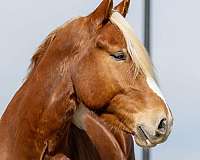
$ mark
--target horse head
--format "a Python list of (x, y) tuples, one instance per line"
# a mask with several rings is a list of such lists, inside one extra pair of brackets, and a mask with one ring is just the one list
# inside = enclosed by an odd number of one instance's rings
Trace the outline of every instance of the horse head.
[(42, 56), (40, 52), (33, 57), (35, 62), (32, 72), (32, 76), (36, 74), (48, 75), (52, 72), (58, 75), (55, 81), (59, 78), (59, 84), (55, 84), (58, 91), (52, 91), (54, 92), (50, 99), (51, 104), (61, 101), (60, 97), (61, 92), (60, 88), (67, 88), (67, 94), (71, 93), (72, 101), (76, 104), (82, 103), (89, 109), (96, 113), (113, 129), (121, 130), (135, 135), (135, 139), (137, 144), (143, 147), (150, 147), (165, 141), (170, 133), (173, 121), (171, 112), (155, 80), (152, 64), (147, 52), (142, 43), (138, 40), (131, 27), (125, 19), (128, 9), (130, 1), (126, 0), (123, 1), (113, 9), (113, 0), (103, 0), (99, 6), (88, 16), (75, 18), (52, 32), (45, 42), (48, 47), (41, 46), (39, 51), (45, 49)]
[(157, 144), (165, 141), (170, 133), (173, 121), (171, 112), (154, 79), (154, 74), (151, 62), (144, 47), (139, 41), (128, 23), (124, 19), (128, 10), (129, 2), (126, 0), (122, 1), (113, 11), (112, 0), (104, 0), (97, 8), (97, 9), (88, 16), (79, 18), (73, 22), (78, 32), (74, 32), (72, 37), (76, 37), (75, 45), (79, 38), (78, 50), (76, 50), (71, 67), (71, 76), (75, 91), (79, 101), (83, 103), (91, 110), (95, 112), (113, 129), (121, 130), (135, 135), (135, 139), (137, 144), (143, 147), (151, 147)]
[(114, 131), (122, 131), (135, 136), (136, 143), (143, 147), (151, 147), (156, 145), (165, 141), (170, 133), (173, 121), (172, 114), (155, 80), (152, 64), (144, 47), (137, 38), (132, 28), (125, 19), (129, 6), (130, 0), (124, 0), (113, 9), (113, 0), (103, 0), (99, 6), (90, 14), (84, 17), (79, 17), (69, 21), (52, 32), (41, 45), (32, 59), (31, 71), (26, 81), (17, 93), (5, 111), (0, 122), (0, 138), (2, 142), (0, 145), (0, 153), (4, 153), (4, 157), (8, 156), (15, 157), (19, 159), (26, 159), (29, 157), (36, 159), (41, 156), (41, 151), (50, 155), (54, 155), (61, 145), (63, 140), (66, 136), (73, 118), (74, 125), (84, 130), (84, 123), (81, 118), (85, 110), (80, 108), (80, 104), (84, 104), (88, 110), (92, 111)]

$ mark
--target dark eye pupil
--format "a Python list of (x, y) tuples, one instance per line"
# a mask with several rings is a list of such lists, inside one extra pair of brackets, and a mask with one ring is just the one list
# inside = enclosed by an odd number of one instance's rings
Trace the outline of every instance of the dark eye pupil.
[(123, 59), (124, 57), (125, 56), (121, 54), (116, 57), (119, 59)]
[(124, 53), (122, 52), (118, 52), (116, 53), (111, 55), (114, 59), (118, 61), (125, 60), (126, 60), (126, 57)]

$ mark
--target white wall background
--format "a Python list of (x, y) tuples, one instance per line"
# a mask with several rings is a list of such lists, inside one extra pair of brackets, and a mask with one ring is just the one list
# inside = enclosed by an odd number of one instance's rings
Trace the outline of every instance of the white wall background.
[(181, 0), (153, 0), (153, 58), (157, 69), (158, 69), (161, 85), (174, 114), (175, 121), (173, 133), (166, 144), (157, 148), (153, 154), (153, 158), (156, 160), (164, 159), (177, 160), (195, 160), (200, 159), (200, 148), (199, 144), (200, 120), (199, 116), (200, 108), (200, 68), (200, 51), (199, 53), (200, 22), (199, 18), (200, 12), (199, 5), (200, 7), (200, 1), (196, 0), (185, 1)]
[[(175, 120), (174, 130), (166, 143), (158, 146), (152, 151), (152, 160), (197, 160), (200, 156), (199, 138), (200, 126), (199, 110), (200, 93), (199, 95), (200, 87), (199, 83), (200, 81), (200, 65), (199, 61), (200, 57), (199, 49), (200, 25), (199, 17), (200, 13), (200, 1), (196, 0), (185, 1), (181, 0), (152, 0), (153, 4), (152, 45), (153, 60), (160, 80), (161, 87), (169, 103), (174, 114)], [(2, 114), (6, 106), (9, 102), (16, 91), (21, 85), (26, 74), (31, 57), (38, 46), (48, 33), (56, 27), (62, 24), (67, 20), (75, 16), (86, 15), (96, 7), (100, 0), (75, 0), (71, 1), (63, 0), (41, 0), (20, 0), (16, 1), (10, 0), (0, 0), (0, 115)], [(143, 0), (134, 0), (129, 11), (128, 20), (133, 25), (141, 40), (143, 36)], [(141, 159), (138, 146), (136, 150), (137, 159)]]

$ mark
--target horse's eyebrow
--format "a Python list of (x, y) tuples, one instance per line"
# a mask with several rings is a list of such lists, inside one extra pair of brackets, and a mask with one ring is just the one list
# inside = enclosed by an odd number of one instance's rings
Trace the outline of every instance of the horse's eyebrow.
[(123, 53), (127, 53), (128, 55), (128, 51), (127, 48), (122, 48), (122, 50), (121, 50)]
[(126, 48), (122, 48), (118, 50), (115, 52), (120, 52), (127, 53), (128, 55), (128, 50)]

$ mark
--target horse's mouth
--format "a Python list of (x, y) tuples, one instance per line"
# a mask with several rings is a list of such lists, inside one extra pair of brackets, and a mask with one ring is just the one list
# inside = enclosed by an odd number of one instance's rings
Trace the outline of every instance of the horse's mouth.
[(145, 148), (148, 148), (156, 146), (157, 145), (153, 143), (152, 144), (151, 139), (143, 127), (144, 126), (138, 126), (137, 129), (137, 131), (135, 135), (135, 140), (138, 145)]
[(107, 124), (113, 127), (110, 128), (117, 130), (120, 130), (128, 134), (132, 135), (133, 139), (135, 140), (136, 144), (140, 146), (140, 147), (149, 148), (156, 146), (157, 145), (152, 142), (151, 143), (151, 139), (150, 137), (147, 133), (142, 126), (138, 126), (136, 129), (132, 129), (128, 124), (122, 122), (118, 119), (117, 118), (117, 123), (113, 124), (109, 124), (109, 121)]
[[(142, 126), (138, 126), (135, 130), (134, 128), (135, 131), (132, 131), (134, 130), (130, 128), (127, 124), (120, 121), (118, 121), (118, 127), (117, 125), (112, 127), (116, 128), (116, 127), (120, 130), (128, 134), (132, 135), (132, 136), (138, 146), (139, 145), (141, 147), (146, 148), (150, 148), (156, 146), (156, 144), (151, 141), (151, 138)], [(122, 127), (119, 127), (120, 126)]]
[(138, 128), (137, 128), (140, 135), (144, 140), (149, 140), (148, 136), (147, 136), (146, 132), (143, 128), (142, 126), (138, 126)]

